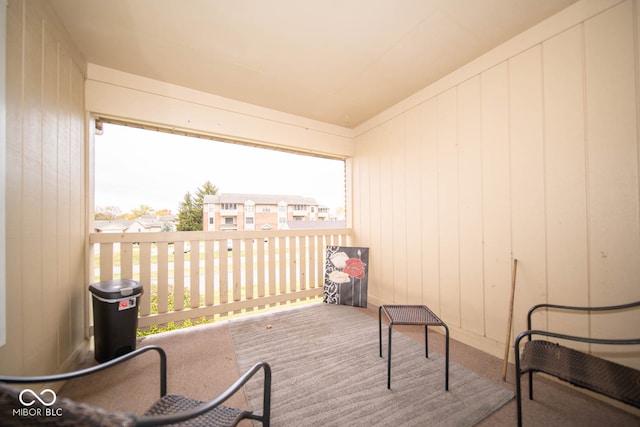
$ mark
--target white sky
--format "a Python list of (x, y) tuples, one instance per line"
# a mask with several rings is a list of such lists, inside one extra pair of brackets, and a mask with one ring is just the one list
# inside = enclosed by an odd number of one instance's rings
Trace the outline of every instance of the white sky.
[(305, 156), (215, 141), (121, 126), (104, 124), (104, 134), (95, 136), (95, 204), (100, 207), (118, 206), (123, 214), (144, 204), (156, 210), (168, 209), (176, 215), (186, 192), (193, 194), (208, 180), (218, 188), (220, 193), (240, 193), (298, 195), (315, 198), (319, 204), (329, 207), (333, 213), (339, 207), (344, 207), (344, 161)]

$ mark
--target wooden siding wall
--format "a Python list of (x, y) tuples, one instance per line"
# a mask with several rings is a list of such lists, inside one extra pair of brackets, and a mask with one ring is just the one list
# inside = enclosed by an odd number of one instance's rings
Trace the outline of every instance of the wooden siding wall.
[(6, 226), (7, 268), (6, 277), (7, 343), (0, 348), (0, 365), (3, 374), (17, 375), (51, 373), (59, 369), (74, 353), (85, 340), (86, 248), (85, 128), (83, 65), (66, 40), (46, 2), (28, 0), (9, 0), (7, 12), (7, 79)]
[[(370, 247), (370, 298), (377, 303), (427, 303), (454, 329), (453, 336), (501, 357), (505, 339), (513, 257), (519, 259), (513, 334), (526, 329), (526, 310), (534, 304), (545, 302), (574, 305), (605, 305), (640, 300), (640, 261), (638, 60), (638, 3), (632, 0), (620, 2), (582, 2), (493, 51), (358, 128), (353, 161), (354, 243)], [(538, 318), (538, 325), (553, 324), (561, 332), (607, 336), (640, 336), (640, 313), (604, 320), (594, 316), (564, 318), (556, 314)], [(640, 368), (640, 349), (612, 359)]]

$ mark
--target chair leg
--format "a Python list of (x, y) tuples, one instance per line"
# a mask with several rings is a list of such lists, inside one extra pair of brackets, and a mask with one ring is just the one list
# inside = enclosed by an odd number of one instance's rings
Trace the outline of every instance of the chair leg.
[(388, 367), (387, 371), (388, 375), (387, 388), (390, 389), (390, 385), (391, 379), (390, 381), (391, 373), (391, 355), (392, 333), (392, 322), (389, 323), (388, 334)]
[(515, 370), (516, 382), (516, 392), (517, 414), (517, 423), (518, 427), (522, 427), (522, 414), (521, 391), (521, 377), (519, 365), (519, 361), (516, 357), (516, 366)]

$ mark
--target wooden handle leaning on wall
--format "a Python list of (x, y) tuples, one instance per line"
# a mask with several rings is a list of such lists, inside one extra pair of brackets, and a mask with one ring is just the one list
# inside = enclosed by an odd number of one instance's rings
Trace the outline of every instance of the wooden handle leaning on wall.
[(511, 291), (510, 296), (508, 316), (507, 323), (507, 329), (505, 343), (504, 359), (503, 370), (503, 381), (506, 381), (507, 372), (508, 364), (510, 343), (511, 339), (511, 335), (513, 312), (516, 279), (517, 265), (518, 260), (514, 258), (513, 260), (511, 280)]

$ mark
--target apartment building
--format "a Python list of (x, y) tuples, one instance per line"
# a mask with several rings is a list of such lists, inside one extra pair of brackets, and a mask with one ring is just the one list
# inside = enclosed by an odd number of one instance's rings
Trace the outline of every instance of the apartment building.
[(301, 196), (289, 195), (241, 194), (230, 193), (205, 196), (203, 204), (203, 230), (208, 231), (287, 229), (289, 221), (323, 221), (329, 219), (329, 208), (319, 205), (315, 199)]

